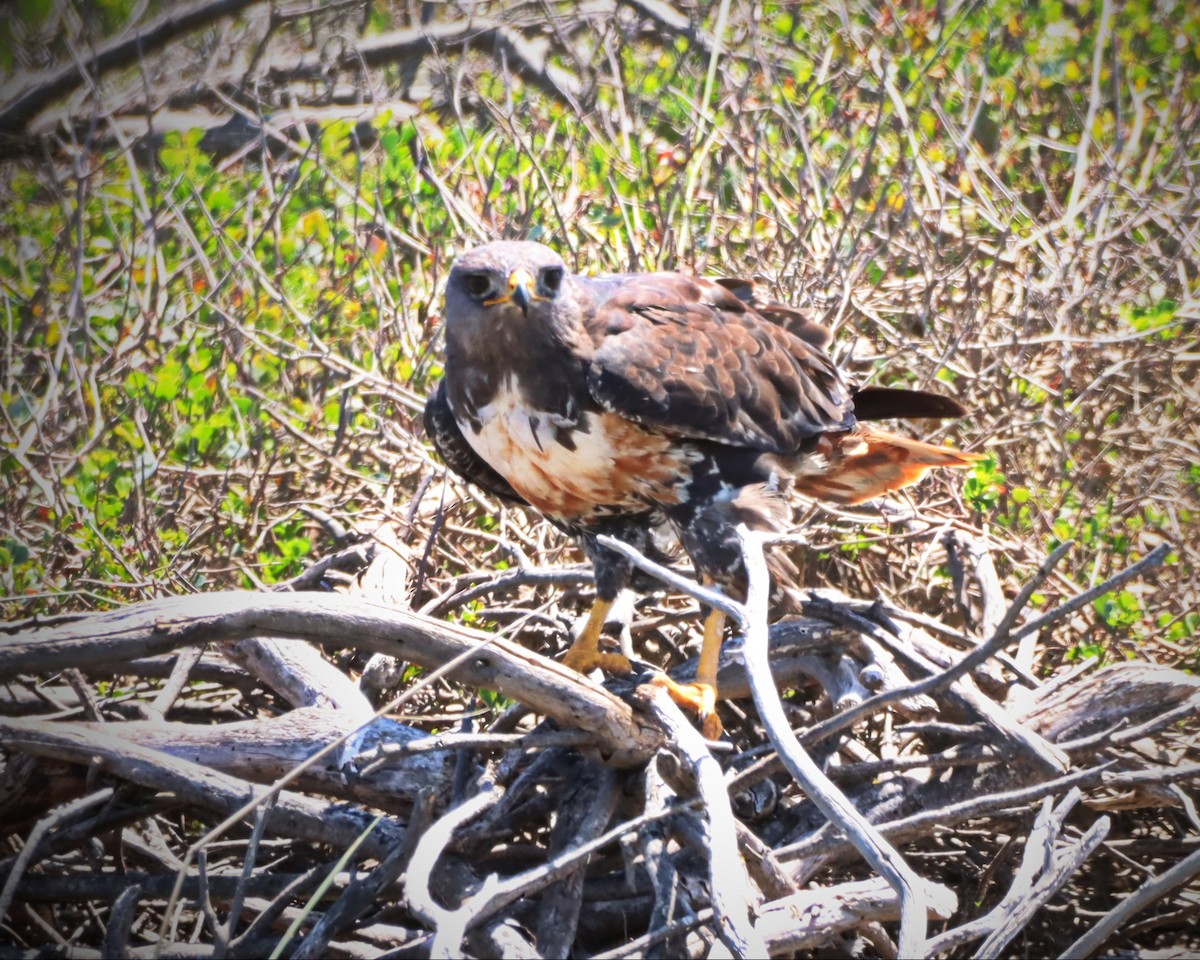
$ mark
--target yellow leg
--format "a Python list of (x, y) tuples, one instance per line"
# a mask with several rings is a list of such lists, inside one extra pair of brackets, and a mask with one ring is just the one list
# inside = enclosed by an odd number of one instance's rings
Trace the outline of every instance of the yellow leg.
[(664, 687), (675, 701), (682, 706), (694, 710), (700, 718), (702, 732), (706, 739), (718, 740), (724, 731), (716, 709), (717, 675), (725, 621), (724, 614), (716, 610), (711, 610), (705, 622), (704, 636), (695, 681), (689, 684), (680, 684), (663, 674), (653, 678), (652, 682)]
[(597, 667), (609, 672), (624, 674), (632, 672), (630, 661), (625, 656), (615, 653), (604, 653), (599, 650), (599, 642), (607, 614), (612, 606), (612, 602), (597, 598), (593, 605), (584, 628), (563, 659), (564, 665), (581, 673), (588, 673)]

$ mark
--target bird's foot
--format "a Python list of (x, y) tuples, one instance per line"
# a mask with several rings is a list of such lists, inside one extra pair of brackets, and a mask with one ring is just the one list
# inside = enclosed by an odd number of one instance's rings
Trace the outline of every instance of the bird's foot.
[(598, 667), (606, 673), (625, 675), (632, 673), (634, 669), (629, 659), (622, 654), (601, 652), (595, 649), (589, 649), (576, 644), (567, 652), (562, 661), (565, 666), (585, 675)]
[(716, 711), (716, 688), (714, 684), (699, 682), (681, 684), (664, 674), (657, 674), (648, 681), (657, 686), (663, 687), (677, 704), (696, 713), (700, 721), (702, 735), (708, 740), (719, 740), (724, 732), (722, 723)]
[(633, 672), (632, 664), (628, 658), (622, 654), (602, 652), (600, 646), (601, 637), (607, 616), (613, 605), (613, 601), (597, 598), (593, 605), (583, 629), (574, 643), (567, 652), (562, 662), (565, 666), (585, 675), (599, 667), (607, 673), (626, 675)]

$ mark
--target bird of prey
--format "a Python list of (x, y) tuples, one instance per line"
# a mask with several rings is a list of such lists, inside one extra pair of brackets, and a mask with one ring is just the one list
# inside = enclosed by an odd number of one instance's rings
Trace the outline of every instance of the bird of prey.
[[(966, 467), (981, 456), (884, 432), (864, 421), (896, 417), (953, 417), (966, 412), (956, 401), (930, 393), (868, 386), (857, 390), (824, 351), (829, 334), (792, 307), (758, 298), (751, 283), (663, 272), (589, 277), (572, 275), (554, 250), (534, 242), (494, 242), (466, 252), (453, 263), (445, 292), (445, 377), (426, 403), (425, 430), (448, 466), (461, 477), (497, 497), (531, 506), (560, 528), (578, 538), (594, 566), (597, 601), (564, 662), (577, 670), (631, 671), (627, 658), (598, 649), (605, 615), (633, 572), (629, 560), (596, 541), (604, 533), (646, 551), (656, 527), (672, 527), (702, 581), (736, 590), (745, 588), (738, 526), (784, 531), (790, 521), (788, 490), (840, 504), (856, 503), (915, 482), (931, 467)], [(695, 684), (682, 685), (659, 677), (676, 699), (700, 713), (704, 735), (714, 740), (723, 732), (715, 710), (717, 666), (725, 620), (715, 609), (707, 617)]]

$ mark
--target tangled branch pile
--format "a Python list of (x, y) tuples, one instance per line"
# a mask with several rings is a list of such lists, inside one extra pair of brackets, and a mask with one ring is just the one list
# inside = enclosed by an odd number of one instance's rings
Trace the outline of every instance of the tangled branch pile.
[[(1196, 422), (1198, 211), (1194, 156), (1200, 94), (1195, 11), (1134, 3), (1063, 12), (1015, 4), (824, 9), (628, 0), (570, 5), (343, 3), (311, 8), (204, 0), (168, 10), (63, 3), (4, 20), (0, 250), (4, 459), (0, 460), (0, 575), (3, 593), (0, 942), (70, 956), (678, 955), (734, 952), (971, 955), (1197, 950), (1196, 663), (1200, 427)], [(974, 410), (952, 430), (956, 444), (996, 454), (966, 479), (931, 478), (905, 500), (847, 511), (804, 505), (790, 549), (812, 590), (803, 617), (769, 630), (783, 722), (750, 693), (767, 618), (747, 601), (744, 663), (731, 656), (720, 677), (728, 744), (714, 747), (637, 682), (596, 683), (555, 665), (591, 595), (591, 574), (574, 547), (545, 525), (460, 486), (429, 456), (416, 420), (438, 368), (439, 281), (457, 251), (498, 236), (543, 238), (580, 271), (671, 269), (750, 276), (835, 329), (839, 361), (864, 381), (940, 386)], [(686, 678), (701, 619), (684, 569), (667, 583), (647, 572), (626, 628), (638, 658)], [(859, 834), (839, 804), (844, 796), (869, 825)]]

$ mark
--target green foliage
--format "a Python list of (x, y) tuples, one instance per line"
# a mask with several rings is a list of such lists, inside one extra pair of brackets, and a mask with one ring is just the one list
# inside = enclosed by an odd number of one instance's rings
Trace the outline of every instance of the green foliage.
[[(1200, 14), (1188, 5), (1135, 0), (1114, 8), (1110, 44), (1096, 57), (1100, 5), (999, 3), (829, 8), (780, 2), (731, 9), (735, 22), (718, 54), (686, 37), (616, 28), (587, 70), (550, 44), (550, 66), (598, 81), (573, 101), (483, 52), (452, 53), (456, 100), (431, 89), (416, 116), (379, 112), (370, 138), (350, 120), (326, 122), (228, 160), (209, 154), (204, 130), (168, 131), (154, 156), (98, 148), (84, 178), (26, 163), (9, 166), (0, 214), (0, 327), (15, 358), (0, 395), (7, 418), (0, 481), (5, 509), (0, 572), (12, 615), (53, 609), (68, 588), (95, 605), (199, 585), (260, 585), (290, 578), (331, 547), (323, 529), (299, 511), (315, 506), (344, 523), (409, 499), (426, 473), (413, 408), (440, 376), (439, 286), (454, 255), (483, 237), (527, 237), (551, 243), (580, 271), (674, 268), (760, 277), (770, 292), (836, 324), (837, 348), (856, 374), (955, 393), (974, 415), (951, 429), (957, 441), (996, 453), (966, 474), (960, 496), (976, 519), (1030, 545), (1023, 563), (1068, 537), (1081, 544), (1063, 574), (1084, 585), (1167, 538), (1179, 546), (1170, 576), (1194, 577), (1195, 557), (1187, 545), (1200, 504), (1200, 466), (1180, 460), (1190, 418), (1176, 353), (1190, 351), (1198, 279), (1175, 262), (1190, 228), (1189, 130), (1200, 98)], [(1139, 593), (1140, 614), (1119, 594), (1096, 606), (1098, 621), (1115, 634), (1195, 636), (1183, 591), (1163, 610)], [(815, 563), (877, 572), (889, 530), (861, 525), (817, 551)], [(54, 6), (22, 0), (0, 34), (22, 42), (53, 22)], [(475, 509), (455, 529), (486, 543), (507, 535), (506, 521)], [(98, 6), (95, 30), (123, 30), (136, 5), (116, 0)], [(403, 27), (394, 8), (371, 6), (367, 34)], [(323, 22), (316, 12), (279, 30), (303, 46)], [(716, 4), (696, 8), (702, 27), (715, 30)], [(1091, 110), (1093, 70), (1103, 94)]]
[(997, 460), (995, 456), (990, 456), (976, 463), (964, 482), (963, 493), (965, 500), (979, 513), (990, 513), (996, 506), (1005, 492), (1005, 475), (998, 470)]
[(485, 688), (480, 688), (477, 692), (479, 699), (487, 709), (498, 712), (505, 710), (516, 703), (512, 699), (496, 692)]
[(1097, 599), (1093, 605), (1102, 623), (1115, 633), (1128, 631), (1144, 620), (1144, 613), (1141, 603), (1135, 594), (1124, 590), (1117, 593), (1110, 592)]
[(1155, 331), (1161, 339), (1171, 339), (1179, 335), (1179, 331), (1176, 327), (1177, 304), (1174, 300), (1165, 299), (1142, 308), (1132, 304), (1122, 306), (1121, 317), (1137, 332)]

